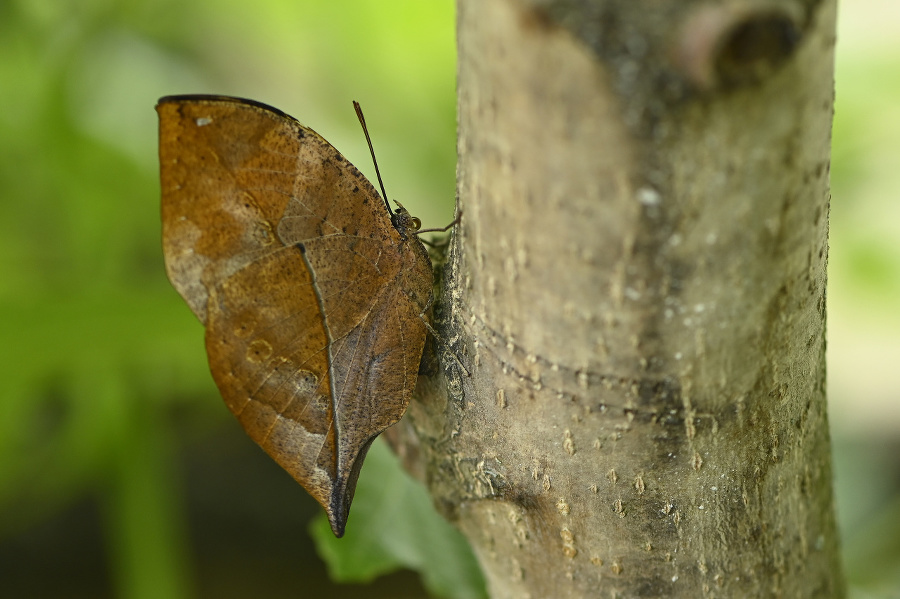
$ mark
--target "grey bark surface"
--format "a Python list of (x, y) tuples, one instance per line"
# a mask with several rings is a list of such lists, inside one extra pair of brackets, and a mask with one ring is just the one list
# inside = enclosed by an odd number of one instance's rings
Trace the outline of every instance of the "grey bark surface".
[(682, 3), (595, 1), (460, 0), (458, 5), (459, 89), (458, 193), (463, 217), (447, 258), (435, 323), (445, 342), (437, 345), (442, 371), (420, 379), (418, 396), (393, 440), (410, 469), (426, 481), (437, 504), (473, 543), (494, 598), (643, 597), (841, 597), (844, 592), (834, 518), (825, 383), (825, 307), (835, 6), (833, 1)]

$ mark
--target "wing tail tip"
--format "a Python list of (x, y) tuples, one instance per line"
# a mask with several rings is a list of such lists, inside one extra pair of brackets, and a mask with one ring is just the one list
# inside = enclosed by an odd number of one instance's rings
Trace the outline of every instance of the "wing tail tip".
[(374, 435), (361, 447), (351, 465), (347, 470), (347, 476), (336, 479), (331, 488), (327, 503), (323, 503), (331, 528), (337, 538), (341, 538), (344, 534), (352, 501), (354, 497), (359, 475), (367, 453), (377, 435)]

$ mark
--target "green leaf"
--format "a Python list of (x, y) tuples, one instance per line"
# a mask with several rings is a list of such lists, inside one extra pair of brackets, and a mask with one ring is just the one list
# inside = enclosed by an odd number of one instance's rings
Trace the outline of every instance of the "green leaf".
[(328, 566), (331, 577), (338, 582), (367, 582), (379, 576), (405, 567), (419, 572), (426, 588), (436, 596), (451, 599), (480, 599), (486, 596), (484, 579), (467, 540), (437, 513), (425, 488), (403, 470), (398, 460), (382, 440), (378, 439), (370, 449), (360, 476), (345, 536), (341, 539), (335, 538), (323, 513), (311, 524), (311, 532), (319, 554)]

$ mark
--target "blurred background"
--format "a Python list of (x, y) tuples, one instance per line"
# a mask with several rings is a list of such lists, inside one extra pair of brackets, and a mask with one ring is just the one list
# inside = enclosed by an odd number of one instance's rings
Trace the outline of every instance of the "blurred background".
[[(159, 239), (156, 99), (166, 94), (215, 93), (245, 96), (276, 106), (318, 131), (374, 181), (374, 172), (350, 100), (361, 101), (388, 189), (429, 227), (451, 221), (455, 191), (455, 49), (453, 0), (338, 0), (331, 2), (288, 0), (0, 0), (0, 582), (3, 597), (292, 597), (313, 596), (418, 598), (441, 592), (441, 585), (400, 566), (417, 567), (409, 555), (354, 577), (371, 583), (334, 586), (307, 533), (320, 508), (244, 435), (222, 404), (206, 369), (201, 326), (164, 279)], [(900, 6), (893, 0), (856, 0), (840, 5), (829, 286), (829, 387), (839, 516), (853, 596), (900, 598), (900, 264)], [(480, 596), (476, 590), (455, 591), (455, 596)]]

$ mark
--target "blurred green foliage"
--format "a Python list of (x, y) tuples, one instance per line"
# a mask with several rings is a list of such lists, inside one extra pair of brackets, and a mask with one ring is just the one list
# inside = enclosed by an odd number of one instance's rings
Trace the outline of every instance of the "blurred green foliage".
[(423, 486), (415, 482), (400, 466), (399, 461), (383, 441), (373, 444), (358, 482), (357, 493), (366, 498), (365, 502), (356, 502), (344, 539), (335, 539), (324, 513), (317, 516), (311, 529), (320, 553), (325, 560), (334, 579), (347, 582), (367, 582), (384, 573), (403, 567), (421, 571), (425, 586), (437, 596), (458, 599), (479, 599), (485, 596), (484, 581), (478, 565), (468, 548), (466, 539), (432, 509), (429, 496)]

